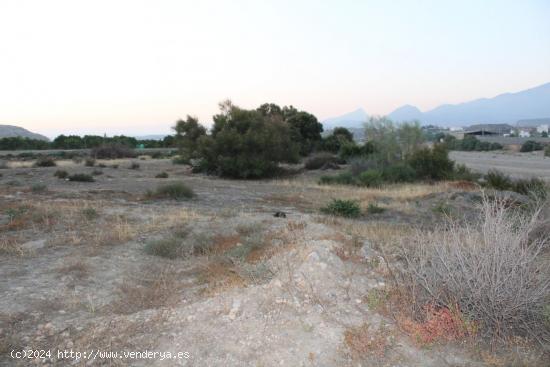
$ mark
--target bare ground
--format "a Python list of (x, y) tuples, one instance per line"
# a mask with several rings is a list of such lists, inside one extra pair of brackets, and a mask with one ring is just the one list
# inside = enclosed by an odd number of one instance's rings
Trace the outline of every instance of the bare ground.
[[(447, 214), (473, 212), (472, 190), (453, 184), (393, 186), (378, 190), (316, 185), (319, 171), (284, 180), (232, 181), (190, 174), (188, 169), (165, 160), (143, 160), (138, 170), (129, 169), (130, 160), (117, 162), (119, 168), (104, 167), (94, 183), (69, 182), (52, 176), (58, 168), (87, 174), (99, 169), (62, 161), (59, 167), (44, 168), (16, 167), (0, 171), (0, 365), (47, 364), (51, 365), (274, 366), (455, 366), (500, 365), (515, 359), (525, 365), (543, 365), (541, 360), (519, 350), (502, 358), (470, 345), (446, 344), (422, 348), (398, 328), (393, 318), (380, 311), (372, 296), (389, 285), (388, 270), (373, 247), (389, 248), (416, 227), (431, 226)], [(22, 349), (74, 350), (188, 352), (189, 358), (61, 360), (54, 357), (45, 361), (13, 360), (8, 353)], [(333, 198), (357, 199), (365, 211), (371, 202), (386, 209), (382, 214), (366, 214), (355, 221), (319, 216), (319, 208)], [(190, 201), (146, 201), (144, 193), (160, 184), (176, 180), (186, 182), (198, 195)], [(154, 255), (148, 249), (159, 240), (175, 238), (190, 249), (186, 254), (171, 259)], [(169, 172), (168, 179), (155, 179), (156, 173)], [(275, 211), (286, 212), (286, 218), (274, 218)], [(46, 188), (36, 189), (36, 183), (46, 184)]]

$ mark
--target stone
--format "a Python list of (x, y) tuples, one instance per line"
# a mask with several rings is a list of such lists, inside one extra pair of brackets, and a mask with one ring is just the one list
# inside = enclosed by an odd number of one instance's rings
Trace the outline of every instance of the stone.
[(29, 251), (32, 251), (40, 249), (44, 247), (45, 247), (46, 241), (45, 239), (39, 239), (41, 240), (36, 240), (27, 242), (21, 245), (21, 249)]

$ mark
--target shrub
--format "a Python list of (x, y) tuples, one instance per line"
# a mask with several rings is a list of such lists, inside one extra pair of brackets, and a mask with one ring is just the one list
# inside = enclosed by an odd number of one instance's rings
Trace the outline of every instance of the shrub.
[(81, 212), (84, 217), (88, 220), (92, 220), (98, 217), (99, 215), (96, 209), (95, 209), (91, 207), (87, 207), (83, 209), (82, 208)]
[(550, 327), (544, 324), (544, 308), (548, 303), (548, 291), (550, 287), (550, 268), (547, 260), (540, 256), (550, 240), (548, 233), (531, 241), (528, 235), (535, 229), (541, 210), (528, 213), (507, 208), (504, 202), (493, 201), (483, 198), (479, 220), (473, 224), (448, 217), (445, 225), (430, 232), (419, 232), (402, 245), (405, 266), (401, 271), (401, 278), (409, 288), (418, 310), (426, 305), (433, 304), (450, 309), (456, 308), (470, 320), (478, 323), (485, 334), (500, 337), (519, 335), (547, 340), (550, 336)]
[(101, 170), (93, 170), (92, 173), (93, 177), (94, 176), (102, 175), (103, 173), (103, 171)]
[(544, 156), (546, 157), (550, 157), (550, 145), (547, 145), (545, 148), (544, 152)]
[(180, 165), (189, 164), (189, 160), (184, 158), (185, 157), (179, 156), (177, 156), (173, 158), (172, 161), (173, 164)]
[(349, 200), (333, 199), (329, 204), (321, 209), (322, 212), (326, 214), (345, 217), (350, 218), (355, 218), (360, 216), (361, 212), (360, 207), (358, 202), (353, 200)]
[(46, 185), (42, 183), (36, 183), (31, 186), (31, 191), (35, 193), (38, 193), (43, 192), (47, 190), (47, 185)]
[(530, 179), (519, 179), (513, 182), (513, 191), (517, 192), (521, 194), (531, 196), (536, 199), (545, 199), (547, 196), (548, 186), (545, 181), (539, 178), (534, 177)]
[(90, 167), (96, 166), (95, 165), (96, 162), (94, 158), (86, 158), (85, 161), (85, 166)]
[(497, 170), (491, 170), (485, 175), (486, 182), (486, 186), (498, 190), (512, 190), (513, 186), (511, 178), (507, 175)]
[(81, 182), (93, 182), (95, 181), (93, 177), (91, 175), (87, 174), (73, 174), (68, 176), (68, 180), (70, 181)]
[(99, 146), (92, 149), (90, 154), (97, 159), (107, 159), (128, 158), (132, 158), (136, 157), (135, 151), (127, 146), (122, 144), (112, 143), (104, 144)]
[(56, 177), (60, 179), (64, 179), (68, 177), (68, 172), (64, 170), (58, 170), (54, 173), (54, 177)]
[(321, 176), (319, 183), (320, 184), (333, 184), (350, 185), (355, 183), (355, 180), (353, 176), (350, 172), (344, 172), (334, 176)]
[(408, 161), (409, 165), (415, 170), (417, 178), (422, 178), (438, 180), (448, 178), (452, 175), (455, 163), (448, 158), (448, 152), (442, 144), (436, 144), (432, 149), (425, 148), (418, 150), (412, 154)]
[(194, 191), (182, 182), (174, 182), (172, 183), (166, 184), (158, 187), (155, 191), (146, 193), (146, 196), (151, 199), (162, 199), (183, 200), (192, 198), (194, 195)]
[(521, 145), (520, 152), (530, 152), (544, 149), (542, 144), (532, 140), (529, 140), (525, 142)]
[(56, 166), (56, 162), (55, 161), (52, 157), (46, 156), (40, 156), (36, 161), (34, 164), (35, 167), (49, 167)]
[(382, 185), (383, 184), (383, 180), (382, 173), (378, 170), (372, 169), (370, 169), (366, 171), (361, 173), (357, 178), (357, 183), (362, 186), (371, 187), (378, 187)]
[(314, 170), (322, 168), (327, 165), (336, 163), (338, 159), (333, 155), (329, 153), (317, 153), (308, 158), (305, 163), (305, 168), (308, 170)]
[(154, 177), (157, 178), (168, 178), (169, 176), (170, 175), (166, 172), (162, 172), (158, 174)]
[(136, 170), (140, 169), (140, 164), (136, 162), (132, 162), (128, 168), (131, 169)]
[(367, 212), (370, 214), (378, 214), (384, 212), (386, 209), (382, 207), (381, 207), (375, 203), (369, 203), (367, 208)]
[(417, 174), (413, 168), (409, 164), (405, 163), (398, 163), (386, 166), (382, 170), (382, 174), (384, 181), (392, 182), (396, 183), (403, 182), (414, 182), (417, 178)]

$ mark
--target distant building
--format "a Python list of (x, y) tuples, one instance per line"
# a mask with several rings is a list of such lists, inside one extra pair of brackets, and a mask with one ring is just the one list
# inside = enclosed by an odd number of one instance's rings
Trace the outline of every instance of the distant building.
[(540, 134), (545, 133), (549, 134), (549, 125), (547, 124), (544, 124), (537, 126), (536, 130), (538, 131), (536, 132)]
[(505, 124), (479, 124), (475, 125), (471, 125), (464, 130), (464, 135), (490, 136), (503, 136), (507, 134), (510, 134), (513, 128), (511, 125)]
[(519, 137), (526, 138), (531, 137), (531, 131), (528, 129), (519, 129), (518, 134)]

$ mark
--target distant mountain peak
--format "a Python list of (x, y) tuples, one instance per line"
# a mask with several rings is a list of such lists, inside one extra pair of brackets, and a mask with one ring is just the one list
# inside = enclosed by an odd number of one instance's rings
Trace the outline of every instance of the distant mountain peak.
[(368, 115), (363, 108), (358, 108), (353, 111), (340, 116), (334, 117), (327, 119), (322, 122), (325, 129), (326, 130), (332, 129), (336, 127), (340, 127), (353, 128), (361, 127), (368, 119)]

